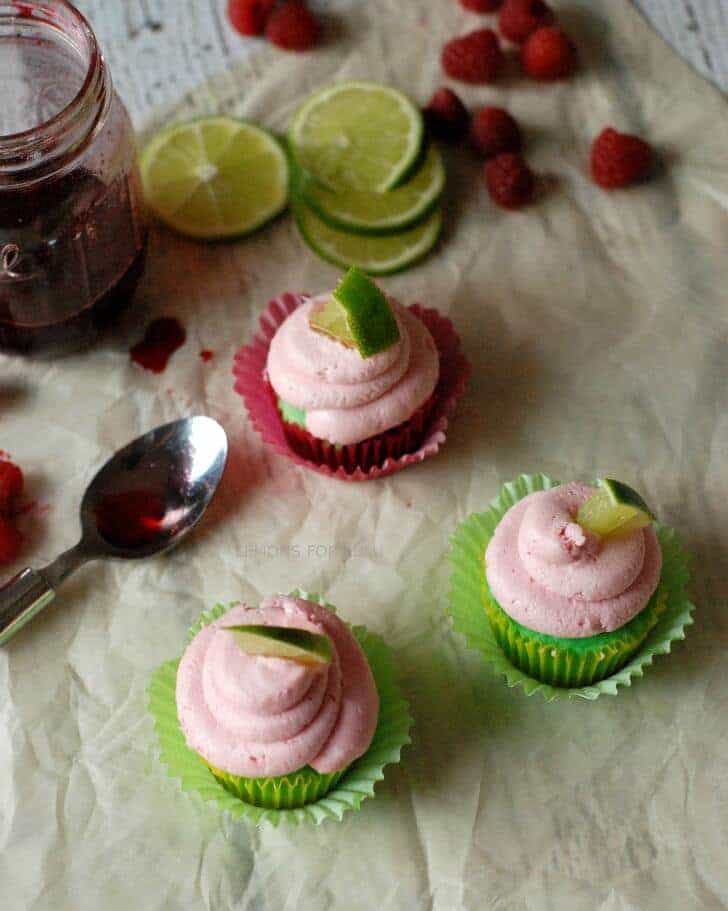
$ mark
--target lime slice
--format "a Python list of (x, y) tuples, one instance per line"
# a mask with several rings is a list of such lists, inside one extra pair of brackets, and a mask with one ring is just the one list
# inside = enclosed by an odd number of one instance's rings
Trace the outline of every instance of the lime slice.
[(598, 479), (599, 491), (583, 504), (577, 514), (576, 521), (583, 528), (601, 537), (621, 536), (649, 525), (655, 518), (647, 505), (637, 492), (628, 486), (612, 479)]
[(247, 655), (282, 658), (309, 666), (317, 666), (331, 663), (333, 652), (331, 642), (327, 636), (313, 633), (304, 629), (259, 625), (225, 627), (224, 630), (232, 635), (240, 649)]
[(398, 325), (385, 295), (363, 271), (353, 267), (347, 273), (329, 299), (310, 313), (309, 322), (312, 328), (341, 342), (348, 347), (355, 347), (364, 359), (387, 349), (398, 342), (400, 337)]
[(435, 146), (431, 145), (422, 166), (408, 182), (387, 193), (374, 193), (342, 188), (334, 192), (303, 172), (297, 176), (299, 183), (299, 191), (309, 206), (326, 222), (334, 228), (360, 234), (388, 234), (409, 228), (428, 216), (437, 205), (443, 193), (446, 177), (441, 155)]
[(417, 165), (424, 137), (423, 119), (419, 111), (404, 95), (390, 87), (368, 82), (346, 82), (332, 85), (316, 93), (305, 102), (294, 117), (289, 130), (289, 141), (298, 164), (331, 190), (346, 187), (369, 192), (387, 192), (405, 180)]
[(254, 232), (286, 207), (288, 192), (288, 164), (281, 146), (270, 134), (251, 124), (225, 117), (214, 117), (171, 126), (158, 133), (146, 147), (141, 156), (141, 167), (147, 204), (160, 220), (181, 234), (198, 239), (222, 239)]
[(370, 236), (353, 234), (332, 228), (319, 218), (301, 199), (294, 201), (294, 213), (299, 228), (307, 244), (324, 259), (338, 266), (347, 268), (355, 265), (371, 275), (387, 275), (403, 270), (423, 258), (437, 243), (442, 227), (442, 214), (439, 207), (424, 221), (406, 231), (384, 236)]

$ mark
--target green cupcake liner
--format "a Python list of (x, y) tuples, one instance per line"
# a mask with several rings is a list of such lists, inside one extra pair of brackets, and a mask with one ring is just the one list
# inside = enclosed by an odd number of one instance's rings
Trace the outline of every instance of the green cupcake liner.
[[(346, 769), (331, 775), (320, 775), (313, 770), (306, 769), (288, 776), (261, 779), (247, 791), (251, 779), (239, 779), (211, 769), (200, 756), (188, 747), (178, 721), (175, 695), (178, 660), (165, 662), (153, 673), (148, 689), (149, 708), (153, 718), (158, 741), (159, 758), (172, 778), (179, 780), (183, 792), (193, 793), (214, 804), (233, 819), (246, 819), (258, 825), (266, 823), (276, 826), (283, 822), (295, 825), (306, 822), (318, 824), (327, 819), (341, 820), (346, 810), (358, 810), (365, 799), (374, 795), (375, 784), (383, 778), (385, 766), (399, 762), (402, 748), (411, 742), (409, 732), (413, 722), (407, 702), (402, 698), (396, 678), (392, 653), (380, 637), (359, 626), (350, 629), (367, 656), (380, 697), (380, 710), (377, 728), (369, 750)], [(190, 640), (205, 626), (217, 619), (234, 605), (218, 605), (203, 613), (189, 631)], [(335, 609), (317, 595), (296, 590), (290, 595), (314, 601), (329, 609)], [(273, 809), (257, 805), (262, 802), (274, 804), (277, 798), (281, 808)], [(312, 802), (294, 808), (284, 807), (285, 803), (301, 803), (310, 798)], [(215, 775), (226, 777), (224, 785)]]
[(556, 687), (571, 688), (589, 685), (611, 675), (625, 665), (641, 646), (652, 628), (658, 621), (667, 604), (667, 591), (660, 585), (644, 610), (619, 630), (580, 639), (567, 639), (545, 635), (528, 629), (515, 621), (502, 609), (490, 591), (484, 576), (483, 605), (497, 643), (511, 663), (528, 675)]
[[(647, 608), (619, 632), (598, 636), (605, 658), (592, 655), (593, 636), (581, 646), (577, 641), (545, 636), (526, 629), (508, 618), (489, 594), (485, 574), (484, 553), (496, 526), (509, 508), (528, 494), (556, 486), (560, 483), (542, 475), (521, 475), (513, 482), (506, 484), (487, 512), (470, 515), (458, 528), (452, 538), (450, 561), (453, 567), (449, 610), (455, 630), (464, 634), (468, 647), (481, 652), (497, 673), (505, 676), (508, 687), (522, 686), (528, 696), (539, 691), (547, 701), (580, 698), (593, 700), (604, 694), (616, 695), (620, 686), (629, 687), (634, 677), (641, 677), (656, 655), (670, 653), (672, 643), (685, 638), (685, 628), (691, 624), (694, 607), (687, 598), (686, 587), (689, 580), (686, 555), (676, 531), (656, 524), (656, 530), (662, 551), (663, 563), (660, 585)], [(552, 680), (564, 680), (565, 687), (544, 683), (515, 666), (512, 661), (537, 673), (553, 672)], [(596, 677), (601, 669), (610, 675), (588, 685), (570, 685), (570, 681), (583, 679), (589, 670)], [(562, 661), (558, 659), (564, 646), (568, 648)], [(498, 612), (508, 619), (507, 624)]]
[(302, 807), (326, 796), (344, 775), (347, 769), (324, 775), (308, 767), (290, 775), (259, 779), (245, 778), (229, 774), (206, 763), (217, 780), (232, 794), (247, 803), (267, 809), (293, 809)]

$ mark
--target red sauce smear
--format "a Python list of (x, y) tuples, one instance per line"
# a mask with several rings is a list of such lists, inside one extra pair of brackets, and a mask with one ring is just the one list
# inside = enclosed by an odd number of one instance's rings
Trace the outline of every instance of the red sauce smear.
[(202, 361), (206, 363), (211, 361), (214, 356), (214, 352), (208, 349), (200, 350), (200, 357)]
[(131, 360), (144, 368), (155, 373), (163, 373), (173, 353), (185, 343), (186, 337), (185, 329), (176, 318), (166, 317), (155, 320), (147, 327), (144, 338), (130, 350)]

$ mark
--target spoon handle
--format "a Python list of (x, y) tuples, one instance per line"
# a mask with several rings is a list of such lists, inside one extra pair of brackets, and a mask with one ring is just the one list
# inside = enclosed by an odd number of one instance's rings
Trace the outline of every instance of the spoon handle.
[(0, 646), (4, 645), (24, 626), (53, 601), (58, 586), (79, 567), (94, 557), (84, 546), (84, 541), (60, 555), (55, 561), (41, 570), (25, 569), (0, 588)]
[(42, 572), (28, 568), (22, 571), (0, 589), (0, 646), (5, 644), (27, 623), (49, 604), (55, 598), (55, 591)]

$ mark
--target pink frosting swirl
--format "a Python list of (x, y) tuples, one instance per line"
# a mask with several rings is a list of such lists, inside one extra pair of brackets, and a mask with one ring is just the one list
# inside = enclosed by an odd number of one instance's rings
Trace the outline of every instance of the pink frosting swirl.
[(271, 342), (267, 363), (268, 379), (279, 398), (306, 412), (306, 429), (318, 438), (342, 445), (357, 443), (383, 432), (407, 420), (433, 393), (439, 377), (439, 358), (436, 346), (424, 323), (396, 302), (389, 299), (400, 330), (400, 340), (390, 348), (370, 358), (362, 358), (358, 352), (310, 328), (309, 319), (312, 308), (328, 299), (328, 294), (304, 302), (282, 323)]
[(661, 551), (654, 529), (648, 527), (623, 537), (600, 539), (581, 528), (574, 520), (579, 508), (596, 490), (584, 484), (571, 483), (545, 491), (535, 492), (515, 504), (500, 521), (486, 551), (486, 575), (491, 592), (505, 612), (523, 626), (540, 633), (565, 638), (581, 638), (618, 629), (626, 624), (645, 607), (658, 585), (662, 563)]
[[(324, 774), (345, 768), (368, 749), (376, 729), (379, 707), (378, 693), (365, 655), (346, 625), (328, 610), (313, 602), (282, 596), (264, 601), (259, 608), (237, 607), (225, 614), (219, 621), (203, 628), (186, 649), (178, 668), (176, 695), (179, 720), (188, 745), (212, 765), (237, 776), (266, 777), (293, 773), (307, 764)], [(245, 655), (224, 628), (237, 625), (268, 625), (301, 628), (330, 637), (335, 653), (330, 665), (318, 668), (306, 667), (289, 660)]]

